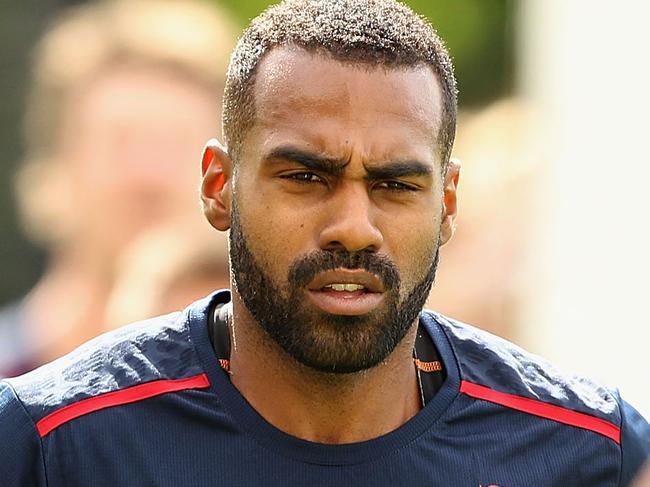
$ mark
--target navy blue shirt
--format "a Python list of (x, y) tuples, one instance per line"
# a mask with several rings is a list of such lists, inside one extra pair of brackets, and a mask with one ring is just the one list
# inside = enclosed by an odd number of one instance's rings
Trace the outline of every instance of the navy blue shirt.
[(267, 423), (242, 397), (219, 364), (208, 337), (209, 310), (224, 294), (216, 293), (180, 312), (128, 326), (97, 338), (68, 355), (20, 377), (0, 382), (0, 486), (17, 486), (287, 486), (472, 486), (626, 486), (650, 452), (650, 426), (616, 393), (586, 378), (562, 375), (548, 363), (499, 338), (428, 311), (421, 313), (421, 323), (432, 337), (448, 376), (438, 392), (419, 413), (393, 432), (372, 440), (348, 445), (323, 445), (295, 438)]

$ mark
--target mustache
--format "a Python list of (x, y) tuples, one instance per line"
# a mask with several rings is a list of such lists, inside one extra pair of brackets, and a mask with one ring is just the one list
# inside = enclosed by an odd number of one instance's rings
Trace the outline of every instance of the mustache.
[(369, 251), (349, 252), (338, 250), (334, 251), (314, 250), (294, 261), (289, 270), (288, 281), (290, 285), (301, 287), (305, 286), (314, 279), (316, 275), (322, 272), (337, 269), (361, 269), (378, 276), (386, 290), (399, 289), (401, 281), (399, 271), (396, 265), (386, 256)]

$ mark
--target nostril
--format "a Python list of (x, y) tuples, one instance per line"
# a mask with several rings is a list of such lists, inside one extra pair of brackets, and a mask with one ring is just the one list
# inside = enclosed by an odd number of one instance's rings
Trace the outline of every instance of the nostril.
[(347, 253), (356, 252), (376, 252), (379, 250), (377, 246), (373, 244), (363, 246), (357, 245), (346, 244), (340, 241), (329, 241), (326, 245), (322, 246), (322, 250), (331, 251), (343, 251)]
[(347, 250), (345, 246), (342, 242), (338, 241), (330, 241), (325, 244), (322, 248), (324, 250), (332, 251), (336, 251)]

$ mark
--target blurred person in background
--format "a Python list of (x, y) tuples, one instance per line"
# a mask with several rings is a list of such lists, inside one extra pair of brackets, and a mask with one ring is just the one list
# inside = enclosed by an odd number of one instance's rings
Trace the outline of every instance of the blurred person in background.
[(0, 376), (18, 374), (68, 351), (101, 331), (119, 255), (139, 234), (162, 222), (198, 214), (195, 194), (186, 190), (199, 182), (193, 163), (197, 150), (207, 138), (220, 131), (220, 121), (212, 109), (220, 100), (228, 58), (234, 39), (230, 18), (206, 4), (188, 1), (142, 0), (101, 1), (73, 8), (59, 18), (38, 44), (33, 69), (33, 81), (26, 117), (26, 158), (17, 178), (17, 194), (27, 232), (49, 250), (48, 265), (41, 279), (25, 298), (0, 310)]
[[(512, 99), (492, 104), (484, 109), (467, 108), (459, 113), (459, 143), (454, 151), (469, 169), (460, 191), (463, 197), (463, 211), (459, 216), (459, 229), (455, 237), (455, 244), (441, 251), (442, 258), (438, 272), (439, 278), (428, 302), (430, 307), (461, 320), (473, 323), (487, 330), (509, 338), (517, 336), (517, 309), (522, 287), (519, 285), (521, 244), (527, 233), (520, 231), (523, 226), (521, 215), (527, 215), (529, 195), (523, 195), (522, 184), (522, 180), (528, 177), (529, 167), (521, 163), (527, 159), (522, 157), (519, 143), (525, 134), (527, 125), (522, 118), (521, 103)], [(4, 329), (9, 338), (6, 342), (12, 345), (17, 337), (12, 326)], [(129, 301), (138, 308), (143, 309), (143, 303), (125, 298), (118, 300), (123, 304)], [(430, 10), (440, 15), (440, 4)], [(11, 306), (14, 312), (22, 312), (21, 306)], [(466, 83), (463, 89), (464, 99), (468, 96)], [(110, 322), (115, 323), (115, 313), (111, 312)], [(121, 293), (110, 290), (111, 297)], [(3, 355), (11, 360), (12, 352)], [(422, 6), (422, 2), (407, 2)], [(15, 314), (7, 323), (16, 320)], [(478, 266), (484, 271), (476, 273)], [(118, 270), (113, 273), (124, 275)]]
[(229, 274), (227, 239), (225, 234), (215, 232), (205, 225), (199, 225), (194, 220), (186, 222), (168, 222), (146, 232), (125, 249), (117, 263), (114, 284), (108, 301), (105, 324), (107, 329), (115, 328), (125, 324), (183, 309), (188, 304), (218, 289), (228, 288), (230, 283)]
[(436, 282), (427, 303), (430, 308), (509, 339), (518, 337), (518, 308), (527, 289), (525, 271), (525, 245), (531, 233), (533, 198), (538, 186), (541, 159), (531, 147), (534, 125), (529, 108), (523, 99), (513, 96), (499, 101), (479, 110), (460, 112), (454, 156), (463, 161), (464, 172), (463, 183), (459, 189), (462, 205), (453, 245), (443, 247)]

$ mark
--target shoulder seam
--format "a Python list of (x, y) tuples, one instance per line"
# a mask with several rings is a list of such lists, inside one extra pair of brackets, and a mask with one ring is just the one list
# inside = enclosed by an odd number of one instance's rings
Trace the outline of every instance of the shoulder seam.
[(25, 406), (19, 396), (17, 392), (13, 386), (10, 381), (4, 380), (3, 382), (10, 388), (18, 404), (33, 426), (38, 438), (39, 443), (40, 447), (40, 455), (44, 473), (46, 485), (50, 484), (47, 478), (47, 468), (45, 460), (45, 454), (44, 450), (43, 437), (38, 433), (38, 429), (36, 423), (34, 419)]
[(58, 427), (77, 418), (102, 409), (136, 402), (170, 392), (177, 392), (190, 389), (200, 389), (210, 387), (210, 383), (206, 373), (202, 373), (190, 377), (178, 379), (163, 379), (155, 380), (118, 390), (83, 399), (58, 409), (44, 417), (36, 423), (36, 428), (41, 439)]
[[(463, 377), (463, 372), (457, 350), (453, 341), (450, 336), (450, 332), (447, 326), (438, 319), (437, 313), (427, 309), (422, 311), (432, 320), (434, 324), (441, 333), (447, 344), (454, 361), (453, 365), (456, 369), (460, 381), (462, 381)], [(449, 368), (451, 364), (443, 363), (443, 367)]]
[(623, 433), (625, 418), (624, 414), (625, 414), (620, 393), (617, 389), (608, 387), (607, 392), (612, 398), (614, 402), (619, 413), (620, 420), (619, 435), (619, 441), (617, 442), (619, 450), (620, 456), (619, 466), (618, 471), (617, 487), (620, 487), (621, 485), (623, 473)]
[(587, 414), (542, 401), (498, 391), (482, 385), (463, 380), (461, 384), (461, 392), (473, 398), (486, 401), (532, 415), (597, 433), (610, 439), (620, 445), (621, 439), (621, 428), (606, 420)]

